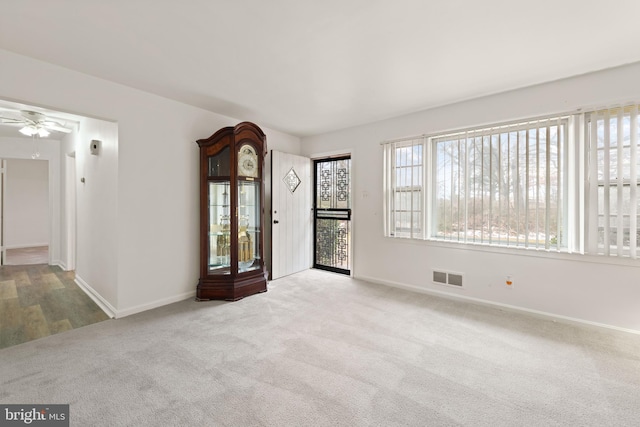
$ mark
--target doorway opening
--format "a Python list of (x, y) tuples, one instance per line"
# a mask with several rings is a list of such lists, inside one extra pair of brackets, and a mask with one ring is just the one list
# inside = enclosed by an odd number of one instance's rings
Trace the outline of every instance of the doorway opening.
[(50, 224), (51, 218), (49, 194), (50, 190), (50, 179), (49, 160), (10, 158), (1, 160), (0, 201), (0, 236), (1, 254), (0, 265), (20, 265), (49, 264), (50, 258)]
[(350, 275), (351, 269), (351, 156), (345, 156), (314, 160), (314, 268)]

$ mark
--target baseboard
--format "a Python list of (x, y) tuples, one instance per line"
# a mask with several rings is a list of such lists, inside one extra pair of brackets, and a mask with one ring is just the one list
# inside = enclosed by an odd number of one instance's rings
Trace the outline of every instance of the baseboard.
[(565, 323), (587, 325), (640, 335), (640, 331), (632, 329), (624, 328), (612, 325), (589, 321), (588, 320), (559, 315), (552, 313), (536, 310), (526, 308), (473, 297), (445, 292), (402, 283), (393, 281), (383, 280), (371, 277), (357, 275), (356, 279), (378, 284), (415, 292), (459, 300), (464, 300), (484, 305), (503, 308), (504, 309), (517, 312), (523, 312), (554, 321), (559, 321)]
[(187, 292), (181, 294), (125, 309), (119, 310), (114, 307), (80, 277), (76, 275), (75, 281), (82, 290), (98, 304), (103, 311), (111, 318), (121, 318), (156, 308), (173, 303), (182, 301), (191, 298), (195, 298), (196, 294), (195, 290)]
[(116, 318), (117, 310), (85, 281), (80, 277), (76, 274), (75, 278), (75, 282), (96, 304), (111, 318)]
[(194, 286), (194, 290), (170, 297), (158, 300), (148, 303), (128, 308), (121, 310), (117, 310), (116, 315), (117, 318), (128, 316), (163, 306), (174, 303), (186, 300), (186, 299), (195, 298), (196, 294), (195, 288)]
[(30, 248), (50, 246), (49, 245), (48, 241), (44, 243), (37, 243), (27, 244), (11, 245), (7, 245), (6, 244), (5, 249), (19, 249)]
[(61, 260), (54, 260), (51, 265), (54, 265), (59, 267), (63, 270), (66, 271), (70, 271), (74, 270), (73, 268), (69, 268), (67, 264), (63, 261)]

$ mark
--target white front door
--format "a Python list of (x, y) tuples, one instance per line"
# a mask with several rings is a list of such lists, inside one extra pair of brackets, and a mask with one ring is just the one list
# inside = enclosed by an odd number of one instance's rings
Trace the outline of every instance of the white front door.
[(271, 157), (272, 162), (271, 177), (272, 202), (271, 207), (271, 239), (272, 243), (271, 270), (272, 280), (311, 268), (312, 264), (312, 239), (313, 227), (311, 162), (309, 158), (271, 150)]

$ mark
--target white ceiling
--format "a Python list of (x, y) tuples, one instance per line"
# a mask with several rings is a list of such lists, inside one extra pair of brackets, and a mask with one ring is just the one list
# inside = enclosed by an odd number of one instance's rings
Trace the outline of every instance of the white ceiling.
[(250, 120), (299, 136), (311, 135), (387, 118), (471, 98), (640, 61), (640, 0), (543, 0), (531, 1), (509, 0), (190, 0), (179, 1), (159, 0), (23, 0), (2, 2), (0, 21), (0, 44), (1, 48), (244, 120)]

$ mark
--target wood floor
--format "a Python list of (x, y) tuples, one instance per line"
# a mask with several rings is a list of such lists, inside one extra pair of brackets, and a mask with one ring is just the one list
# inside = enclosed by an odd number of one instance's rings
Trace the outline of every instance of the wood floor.
[(48, 246), (40, 246), (36, 247), (6, 249), (6, 257), (4, 265), (22, 265), (43, 264), (47, 264), (49, 259), (48, 254)]
[(74, 271), (63, 271), (60, 267), (44, 264), (35, 265), (6, 265), (0, 267), (0, 349), (105, 320), (109, 318), (86, 293), (82, 291), (74, 281)]

